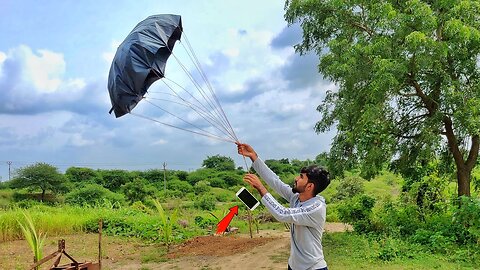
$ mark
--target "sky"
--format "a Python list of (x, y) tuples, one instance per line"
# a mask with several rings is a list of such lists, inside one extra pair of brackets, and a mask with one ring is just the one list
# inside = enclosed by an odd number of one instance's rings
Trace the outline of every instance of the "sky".
[[(177, 14), (182, 16), (183, 30), (225, 113), (239, 140), (252, 145), (262, 159), (314, 159), (318, 154), (329, 150), (334, 131), (322, 134), (315, 133), (314, 126), (321, 116), (316, 110), (328, 90), (334, 90), (335, 86), (318, 73), (318, 56), (313, 54), (299, 55), (292, 46), (302, 41), (301, 28), (296, 24), (288, 26), (284, 19), (284, 2), (276, 0), (257, 1), (191, 0), (120, 1), (66, 0), (58, 1), (0, 0), (0, 180), (5, 181), (9, 179), (9, 166), (13, 177), (17, 169), (39, 162), (45, 162), (57, 167), (62, 172), (71, 166), (108, 169), (143, 170), (162, 168), (165, 162), (168, 169), (191, 171), (198, 169), (208, 156), (221, 155), (233, 158), (237, 166), (245, 166), (244, 160), (239, 156), (233, 143), (213, 139), (163, 125), (130, 114), (118, 118), (108, 113), (111, 107), (107, 86), (109, 70), (117, 48), (136, 24), (152, 14)], [(188, 58), (177, 62), (170, 57), (164, 74), (187, 90), (196, 91), (179, 63), (186, 65), (188, 70), (195, 70)], [(142, 100), (133, 112), (177, 126), (183, 125), (175, 119)], [(191, 109), (172, 109), (178, 117), (193, 122), (202, 120)], [(162, 93), (165, 89), (165, 84), (157, 80), (148, 91)], [(176, 44), (173, 53), (179, 57), (185, 55), (183, 45)], [(173, 102), (164, 102), (169, 109)], [(203, 124), (208, 131), (213, 128)]]

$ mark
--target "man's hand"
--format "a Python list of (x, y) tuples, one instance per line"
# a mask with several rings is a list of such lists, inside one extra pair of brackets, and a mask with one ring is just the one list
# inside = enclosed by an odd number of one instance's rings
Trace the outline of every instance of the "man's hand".
[(236, 142), (238, 153), (239, 154), (248, 157), (254, 162), (258, 157), (256, 153), (252, 147), (250, 145), (241, 143), (240, 142)]
[(252, 174), (246, 174), (244, 177), (244, 181), (250, 184), (253, 188), (257, 189), (257, 190), (262, 197), (268, 192), (260, 180), (256, 175)]

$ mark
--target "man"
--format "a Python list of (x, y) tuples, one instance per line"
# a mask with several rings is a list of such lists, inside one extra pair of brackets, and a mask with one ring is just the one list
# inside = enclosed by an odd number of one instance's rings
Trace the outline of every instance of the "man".
[(326, 218), (326, 206), (324, 198), (316, 195), (325, 189), (330, 183), (328, 172), (320, 167), (312, 166), (302, 168), (300, 174), (295, 179), (293, 188), (282, 182), (276, 174), (268, 168), (264, 162), (260, 159), (252, 147), (247, 144), (237, 143), (238, 154), (248, 157), (252, 160), (254, 169), (267, 184), (290, 203), (290, 208), (284, 207), (270, 194), (257, 176), (253, 174), (246, 174), (243, 179), (257, 190), (262, 197), (261, 202), (276, 219), (281, 222), (291, 223), (291, 249), (288, 264), (288, 270), (311, 270), (316, 269), (327, 270), (327, 265), (323, 254), (322, 243), (322, 238), (323, 230)]

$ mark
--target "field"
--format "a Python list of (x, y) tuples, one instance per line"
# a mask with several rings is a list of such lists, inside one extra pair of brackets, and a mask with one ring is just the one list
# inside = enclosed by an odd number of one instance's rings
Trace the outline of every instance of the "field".
[[(219, 269), (286, 269), (289, 251), (289, 233), (283, 230), (263, 230), (252, 238), (247, 234), (243, 233), (225, 236), (203, 236), (194, 238), (184, 243), (173, 246), (168, 253), (164, 245), (119, 237), (104, 236), (102, 242), (102, 263), (103, 269), (153, 269)], [(377, 259), (379, 249), (362, 238), (351, 234), (338, 231), (344, 231), (346, 227), (342, 224), (328, 223), (324, 239), (325, 254), (330, 269), (384, 269), (388, 270), (411, 269), (480, 269), (467, 264), (463, 265), (448, 261), (446, 258), (419, 252), (407, 260), (401, 259), (396, 259), (386, 262)], [(79, 261), (87, 261), (98, 262), (98, 234), (76, 234), (63, 237), (66, 241), (66, 251)], [(30, 256), (28, 247), (24, 241), (19, 240), (0, 243), (0, 269), (27, 269)], [(58, 237), (48, 238), (46, 250), (55, 251)], [(69, 263), (65, 259), (61, 262)]]
[[(65, 203), (50, 205), (28, 201), (0, 209), (0, 269), (27, 269), (33, 261), (33, 254), (17, 223), (24, 219), (23, 212), (31, 216), (38, 231), (47, 234), (44, 247), (44, 256), (57, 250), (57, 240), (66, 239), (66, 252), (79, 261), (98, 261), (98, 221), (103, 220), (102, 249), (101, 255), (103, 269), (285, 269), (289, 254), (289, 234), (284, 224), (276, 222), (263, 206), (253, 211), (252, 238), (250, 238), (247, 210), (242, 205), (230, 225), (238, 231), (222, 236), (214, 236), (216, 223), (238, 202), (226, 199), (234, 196), (233, 191), (219, 188), (212, 188), (207, 192), (219, 199), (210, 210), (201, 208), (194, 196), (165, 199), (161, 202), (169, 219), (176, 215), (170, 244), (167, 248), (165, 235), (162, 235), (162, 217), (148, 200), (144, 203), (116, 204), (106, 200), (90, 205), (73, 205)], [(400, 200), (400, 188), (402, 179), (388, 172), (369, 181), (363, 180), (363, 195), (373, 197), (378, 203), (374, 208), (372, 220), (383, 226), (391, 224), (383, 230), (390, 235), (352, 233), (353, 226), (340, 223), (341, 209), (350, 199), (333, 200), (344, 187), (336, 180), (323, 194), (328, 201), (327, 222), (323, 241), (324, 253), (330, 269), (478, 269), (479, 253), (476, 245), (471, 243), (466, 247), (461, 246), (445, 228), (439, 227), (428, 231), (425, 222), (419, 222), (409, 230), (410, 236), (406, 237), (399, 234), (404, 226), (412, 223), (417, 217), (409, 216), (410, 212), (401, 208), (389, 208), (395, 215), (386, 215), (381, 206), (387, 202)], [(428, 222), (435, 226), (449, 226), (452, 220), (447, 211), (447, 216), (438, 216)], [(13, 190), (0, 190), (0, 199), (5, 206), (12, 201)], [(467, 221), (470, 214), (474, 221), (477, 214), (475, 207), (463, 213)], [(454, 192), (455, 186), (447, 186), (448, 193)], [(468, 232), (476, 235), (476, 227), (471, 227)], [(378, 215), (383, 215), (384, 219), (374, 219)], [(61, 263), (70, 262), (65, 257)], [(41, 269), (48, 269), (51, 262)]]

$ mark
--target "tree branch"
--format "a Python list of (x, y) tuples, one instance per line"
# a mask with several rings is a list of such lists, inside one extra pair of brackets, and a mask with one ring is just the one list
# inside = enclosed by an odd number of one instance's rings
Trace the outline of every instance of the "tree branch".
[(474, 165), (475, 166), (478, 156), (480, 148), (480, 140), (479, 135), (473, 135), (471, 141), (471, 146), (468, 158), (467, 157), (466, 165), (469, 170), (473, 169)]
[[(444, 115), (443, 120), (445, 127), (445, 131), (447, 139), (448, 145), (456, 163), (457, 167), (457, 169), (459, 169), (465, 166), (464, 159), (462, 154), (458, 146), (458, 144), (453, 130), (453, 126), (452, 122), (450, 118)], [(477, 153), (478, 155), (478, 150)]]
[(375, 34), (374, 33), (372, 30), (365, 26), (359, 23), (355, 22), (351, 22), (351, 25), (364, 31), (371, 37)]

